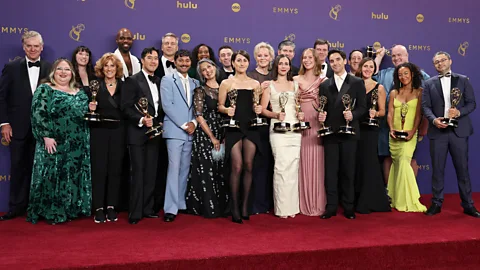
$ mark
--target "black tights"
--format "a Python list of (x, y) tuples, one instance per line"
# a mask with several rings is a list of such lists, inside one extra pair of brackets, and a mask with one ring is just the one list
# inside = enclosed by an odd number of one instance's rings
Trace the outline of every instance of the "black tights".
[(239, 200), (240, 194), (240, 177), (243, 171), (243, 187), (242, 210), (242, 216), (248, 216), (248, 200), (252, 182), (252, 173), (253, 161), (256, 150), (256, 144), (245, 138), (236, 143), (231, 150), (231, 167), (230, 182), (231, 204), (231, 209), (232, 217), (236, 219), (240, 218)]

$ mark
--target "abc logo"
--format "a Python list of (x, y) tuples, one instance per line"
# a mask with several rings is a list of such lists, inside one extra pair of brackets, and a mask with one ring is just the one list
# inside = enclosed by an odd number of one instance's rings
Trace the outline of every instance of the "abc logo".
[(416, 17), (417, 22), (422, 23), (424, 20), (424, 15), (422, 14), (418, 14)]
[(181, 41), (184, 43), (189, 43), (191, 39), (190, 35), (186, 33), (184, 34), (182, 34), (181, 37)]
[(235, 12), (239, 12), (241, 9), (241, 7), (239, 3), (233, 3), (231, 9), (232, 7), (232, 11)]

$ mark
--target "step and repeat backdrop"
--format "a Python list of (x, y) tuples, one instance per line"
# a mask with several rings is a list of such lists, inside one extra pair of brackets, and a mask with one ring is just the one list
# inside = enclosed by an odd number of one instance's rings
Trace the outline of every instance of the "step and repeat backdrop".
[[(430, 75), (436, 74), (431, 60), (435, 52), (442, 50), (451, 53), (453, 61), (452, 71), (469, 75), (474, 88), (480, 88), (480, 78), (474, 74), (480, 54), (480, 37), (474, 34), (474, 29), (480, 28), (480, 22), (475, 19), (476, 11), (480, 9), (480, 3), (476, 0), (443, 0), (427, 1), (407, 0), (403, 1), (381, 0), (358, 1), (350, 0), (305, 0), (301, 1), (273, 0), (252, 1), (248, 0), (176, 0), (51, 0), (47, 1), (32, 0), (2, 1), (0, 5), (0, 66), (24, 55), (21, 44), (21, 36), (25, 31), (34, 30), (41, 33), (45, 43), (42, 57), (50, 61), (60, 57), (70, 57), (76, 46), (83, 45), (92, 49), (94, 61), (98, 59), (102, 54), (116, 49), (115, 37), (118, 30), (123, 27), (129, 28), (134, 35), (133, 53), (138, 56), (143, 48), (150, 46), (160, 47), (162, 35), (170, 31), (180, 36), (179, 47), (192, 50), (197, 44), (206, 43), (216, 51), (221, 45), (229, 45), (236, 49), (244, 49), (252, 54), (254, 46), (264, 40), (275, 48), (284, 39), (293, 40), (297, 46), (294, 64), (299, 65), (301, 52), (306, 48), (311, 47), (317, 38), (327, 39), (332, 47), (343, 50), (347, 53), (354, 49), (363, 49), (369, 45), (390, 47), (396, 44), (403, 44), (409, 51), (410, 62), (417, 64)], [(9, 146), (3, 139), (0, 146), (0, 212), (7, 209), (10, 175)], [(418, 183), (422, 193), (430, 193), (431, 167), (428, 138), (418, 144), (418, 163), (420, 167)], [(480, 183), (476, 180), (480, 172), (474, 161), (479, 158), (479, 136), (477, 132), (470, 140), (470, 166), (474, 191), (480, 191)], [(458, 193), (454, 169), (449, 158), (447, 163), (445, 188), (448, 193)], [(479, 109), (472, 116), (475, 128), (480, 128)], [(385, 57), (382, 67), (392, 66), (390, 57)], [(253, 60), (250, 65), (251, 70), (256, 66)]]

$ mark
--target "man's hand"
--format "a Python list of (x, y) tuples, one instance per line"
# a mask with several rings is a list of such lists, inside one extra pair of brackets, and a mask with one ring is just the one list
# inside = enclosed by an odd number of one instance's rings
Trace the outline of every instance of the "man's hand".
[(193, 122), (189, 122), (188, 124), (187, 122), (187, 129), (185, 131), (190, 135), (192, 135), (193, 134), (195, 130), (195, 126)]
[(448, 125), (443, 123), (442, 124), (442, 120), (445, 118), (443, 117), (439, 117), (435, 119), (434, 122), (433, 122), (436, 127), (442, 129), (448, 127)]
[(350, 121), (354, 120), (353, 119), (353, 115), (351, 111), (344, 111), (343, 113), (345, 120)]
[(142, 121), (143, 125), (150, 128), (151, 127), (153, 126), (153, 118), (151, 117), (144, 117)]
[(318, 114), (318, 121), (322, 123), (324, 123), (326, 119), (327, 113), (328, 112), (322, 112)]
[(3, 138), (5, 138), (5, 140), (8, 144), (9, 143), (11, 142), (11, 138), (13, 135), (12, 129), (10, 124), (6, 124), (1, 127), (1, 133)]
[(459, 116), (459, 111), (455, 108), (450, 108), (448, 111), (448, 117), (451, 118), (455, 118)]
[(378, 48), (380, 49), (376, 50), (376, 57), (377, 57), (381, 59), (383, 59), (384, 55), (385, 57), (386, 51), (384, 47), (381, 47), (383, 48)]

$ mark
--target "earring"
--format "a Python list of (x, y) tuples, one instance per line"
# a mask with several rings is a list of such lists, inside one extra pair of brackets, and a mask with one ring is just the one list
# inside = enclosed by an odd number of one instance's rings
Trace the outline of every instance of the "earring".
[(399, 86), (400, 84), (400, 89), (402, 87), (402, 83), (400, 82)]

